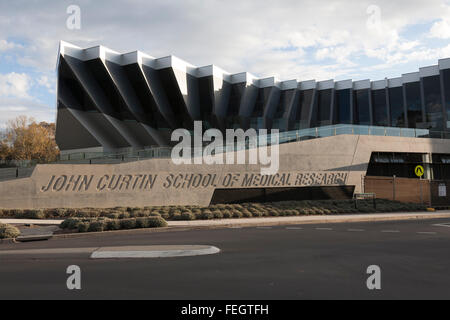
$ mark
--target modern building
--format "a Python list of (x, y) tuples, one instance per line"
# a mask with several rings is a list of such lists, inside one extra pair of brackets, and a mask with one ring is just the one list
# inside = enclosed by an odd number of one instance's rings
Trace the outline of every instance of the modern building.
[(61, 41), (58, 62), (58, 107), (56, 139), (63, 154), (84, 151), (98, 152), (128, 150), (142, 150), (154, 146), (169, 146), (171, 131), (178, 128), (192, 129), (195, 120), (203, 121), (203, 128), (263, 128), (289, 131), (340, 124), (408, 128), (428, 129), (430, 137), (436, 136), (440, 137), (446, 132), (450, 132), (450, 59), (439, 60), (437, 65), (422, 68), (417, 72), (405, 74), (397, 78), (374, 81), (367, 80), (357, 81), (301, 81), (295, 80), (281, 81), (273, 77), (259, 79), (248, 73), (230, 74), (213, 65), (196, 67), (174, 56), (155, 58), (138, 51), (121, 54), (101, 46), (83, 49)]
[[(417, 72), (379, 81), (280, 81), (274, 78), (258, 79), (247, 73), (230, 74), (214, 66), (195, 67), (173, 56), (155, 59), (140, 52), (120, 54), (100, 46), (84, 49), (62, 42), (58, 59), (58, 78), (56, 139), (63, 155), (58, 163), (40, 164), (25, 171), (14, 168), (0, 169), (0, 208), (112, 207), (121, 206), (206, 205), (212, 203), (351, 198), (356, 193), (375, 193), (378, 198), (427, 203), (436, 206), (450, 206), (450, 111), (450, 59), (439, 60), (438, 65), (422, 68)], [(279, 128), (279, 171), (266, 175), (261, 174), (264, 164), (175, 164), (170, 158), (172, 130), (180, 128), (192, 130), (195, 120), (201, 120), (204, 128)], [(246, 148), (223, 151), (222, 156), (233, 159), (255, 150)]]

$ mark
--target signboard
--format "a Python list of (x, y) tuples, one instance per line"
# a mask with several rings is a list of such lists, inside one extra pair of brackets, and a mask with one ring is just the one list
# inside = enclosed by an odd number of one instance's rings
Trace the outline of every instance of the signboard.
[(439, 197), (446, 197), (447, 195), (446, 189), (446, 185), (444, 183), (440, 183), (438, 189), (438, 193)]
[(424, 170), (423, 166), (419, 165), (415, 167), (415, 173), (417, 177), (422, 177), (424, 174)]

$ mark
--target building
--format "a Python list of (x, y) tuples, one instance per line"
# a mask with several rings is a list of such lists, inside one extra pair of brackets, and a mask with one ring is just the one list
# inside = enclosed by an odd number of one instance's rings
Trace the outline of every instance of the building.
[[(38, 165), (24, 172), (15, 168), (10, 172), (0, 171), (0, 208), (112, 207), (123, 206), (196, 205), (232, 202), (351, 198), (356, 193), (374, 192), (380, 198), (429, 203), (439, 206), (450, 206), (450, 119), (450, 59), (440, 60), (436, 66), (426, 67), (398, 78), (378, 81), (279, 81), (274, 78), (258, 79), (246, 73), (229, 74), (214, 66), (196, 67), (172, 56), (156, 59), (139, 52), (120, 54), (100, 46), (84, 49), (62, 42), (58, 58), (58, 78), (56, 140), (62, 151), (61, 160), (57, 163)], [(180, 128), (191, 130), (195, 120), (202, 120), (204, 128), (280, 128), (279, 169), (275, 174), (261, 175), (262, 164), (174, 164), (170, 158), (172, 130)], [(239, 152), (248, 158), (249, 148), (231, 151), (234, 158)], [(416, 174), (417, 165), (424, 169), (422, 176)]]
[(173, 129), (182, 128), (192, 130), (194, 121), (201, 120), (204, 128), (217, 128), (223, 130), (227, 128), (275, 128), (281, 131), (288, 131), (339, 124), (428, 129), (431, 137), (450, 131), (450, 59), (439, 60), (438, 65), (422, 68), (417, 72), (405, 74), (398, 78), (375, 81), (366, 80), (358, 81), (299, 81), (295, 80), (281, 81), (275, 78), (259, 79), (248, 73), (230, 74), (213, 65), (201, 67), (196, 67), (173, 56), (154, 58), (138, 51), (124, 54), (120, 54), (101, 46), (83, 49), (61, 41), (58, 63), (58, 110), (56, 136), (58, 145), (63, 152), (141, 150), (154, 146), (171, 146), (170, 134)]

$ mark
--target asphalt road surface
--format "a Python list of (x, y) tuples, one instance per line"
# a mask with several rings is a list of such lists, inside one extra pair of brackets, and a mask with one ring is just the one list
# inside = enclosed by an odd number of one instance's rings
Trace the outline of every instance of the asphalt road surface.
[[(349, 223), (288, 226), (231, 228), (138, 234), (110, 235), (72, 239), (55, 239), (44, 242), (13, 244), (0, 244), (0, 251), (47, 248), (72, 248), (141, 245), (214, 245), (222, 250), (218, 254), (203, 256), (148, 259), (116, 259), (94, 260), (84, 253), (61, 253), (56, 255), (10, 256), (0, 256), (0, 299), (120, 299), (349, 299), (450, 299), (450, 219), (395, 222)], [(81, 269), (82, 290), (68, 290), (66, 286), (66, 268), (70, 265), (78, 265)], [(366, 281), (369, 276), (366, 272), (369, 265), (378, 265), (381, 269), (381, 290), (367, 290)]]

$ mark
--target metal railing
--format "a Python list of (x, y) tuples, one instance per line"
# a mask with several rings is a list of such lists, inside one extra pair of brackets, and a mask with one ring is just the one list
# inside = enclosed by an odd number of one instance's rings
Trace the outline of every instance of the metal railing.
[[(259, 136), (257, 145), (253, 145), (246, 141), (245, 145), (234, 144), (228, 145), (224, 145), (220, 152), (238, 151), (255, 147), (261, 144), (262, 141), (266, 141), (267, 145), (271, 145), (272, 141), (278, 141), (279, 144), (327, 137), (347, 134), (353, 135), (392, 136), (398, 137), (425, 138), (450, 139), (450, 132), (438, 131), (431, 131), (427, 129), (404, 128), (340, 124), (327, 126), (295, 130), (264, 136)], [(134, 161), (145, 159), (162, 158), (170, 158), (172, 147), (150, 147), (143, 150), (129, 150), (125, 152), (91, 152), (73, 153), (65, 155), (61, 155), (58, 163), (84, 163), (88, 164), (105, 163), (114, 163)], [(203, 146), (199, 149), (192, 148), (192, 156), (199, 154), (203, 151)]]

